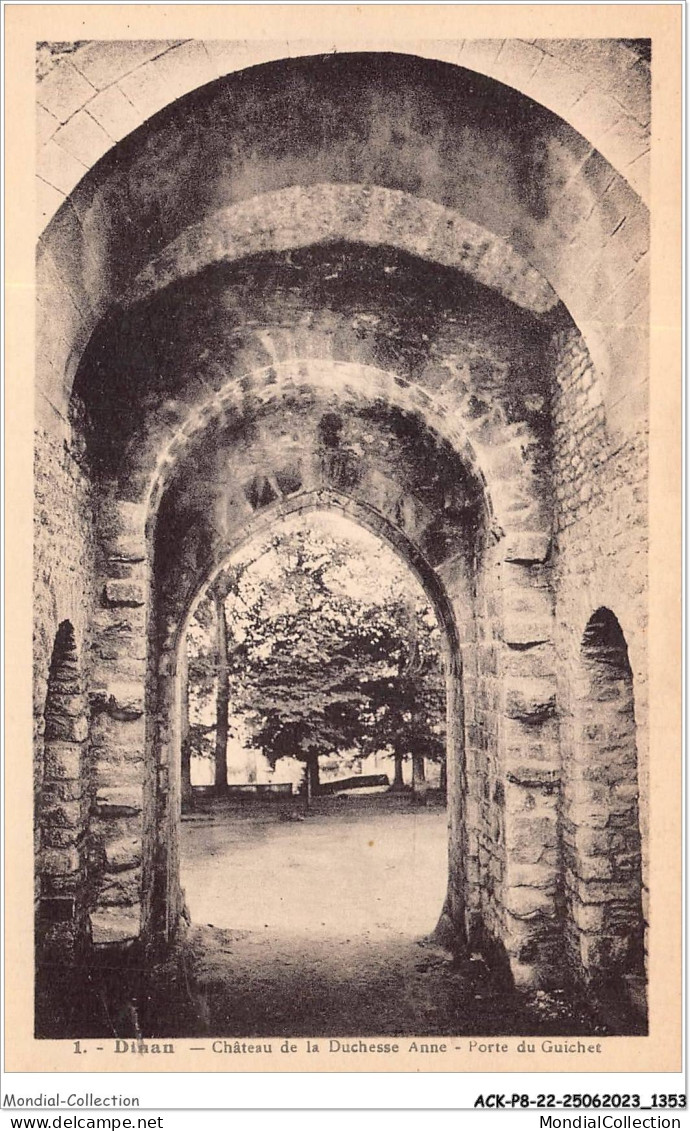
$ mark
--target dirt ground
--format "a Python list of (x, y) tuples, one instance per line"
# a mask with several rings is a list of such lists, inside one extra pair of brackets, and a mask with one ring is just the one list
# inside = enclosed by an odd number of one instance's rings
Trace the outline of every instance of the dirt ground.
[(433, 931), (443, 907), (447, 873), (447, 820), (444, 806), (413, 807), (408, 796), (370, 794), (318, 799), (305, 817), (298, 801), (210, 810), (183, 818), (181, 837), (181, 879), (192, 922), (217, 928), (286, 934), (293, 938), (353, 940), (385, 936), (416, 939)]
[(611, 1035), (644, 1031), (643, 1023), (609, 995), (601, 1007), (591, 998), (570, 999), (565, 991), (517, 993), (498, 965), (490, 969), (479, 954), (451, 954), (432, 937), (444, 901), (446, 878), (446, 812), (439, 803), (417, 808), (406, 794), (319, 798), (309, 815), (301, 819), (297, 801), (237, 805), (237, 801), (205, 801), (181, 823), (181, 872), (191, 919), (161, 963), (153, 962), (138, 950), (110, 959), (107, 954), (81, 972), (48, 970), (37, 984), (37, 1034), (42, 1036), (201, 1037), (500, 1035)]
[(183, 1035), (266, 1036), (288, 1032), (295, 1035), (478, 1034), (605, 1032), (594, 1019), (559, 994), (518, 995), (476, 955), (456, 957), (430, 939), (443, 905), (446, 880), (446, 811), (440, 805), (416, 808), (407, 797), (377, 796), (320, 799), (307, 817), (299, 820), (296, 805), (234, 808), (216, 803), (182, 821), (182, 879), (192, 922), (160, 980), (153, 1005), (156, 1031)]

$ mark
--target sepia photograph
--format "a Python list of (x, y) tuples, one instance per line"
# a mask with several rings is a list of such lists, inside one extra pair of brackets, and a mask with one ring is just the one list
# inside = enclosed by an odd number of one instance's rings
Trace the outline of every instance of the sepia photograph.
[[(653, 859), (650, 630), (650, 182), (658, 59), (654, 36), (558, 35), (460, 38), (435, 33), (431, 7), (411, 35), (329, 47), (326, 26), (295, 36), (151, 38), (126, 33), (90, 38), (34, 37), (36, 167), (33, 620), (33, 1042), (107, 1041), (115, 1062), (168, 1052), (190, 1038), (232, 1067), (233, 1054), (275, 1056), (285, 1038), (309, 1039), (335, 1054), (378, 1052), (385, 1072), (387, 1045), (422, 1058), (456, 1039), (480, 1051), (495, 1037), (526, 1038), (552, 1058), (612, 1037), (647, 1038), (655, 986), (649, 941), (680, 915), (680, 896), (653, 887), (660, 865), (680, 876), (678, 829), (670, 809), (666, 860)], [(668, 743), (665, 784), (678, 794), (679, 745)]]

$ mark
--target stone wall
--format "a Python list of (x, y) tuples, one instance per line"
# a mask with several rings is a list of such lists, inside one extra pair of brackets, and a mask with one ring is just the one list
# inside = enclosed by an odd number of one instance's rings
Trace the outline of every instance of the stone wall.
[[(177, 850), (179, 807), (178, 645), (193, 598), (242, 542), (294, 512), (335, 506), (387, 539), (424, 583), (446, 629), (449, 715), (450, 860), (447, 910), (458, 937), (499, 953), (519, 985), (531, 987), (628, 969), (646, 909), (647, 769), (646, 630), (646, 313), (648, 216), (637, 194), (587, 139), (541, 106), (468, 70), (392, 54), (284, 61), (224, 79), (167, 106), (97, 163), (115, 134), (97, 115), (122, 106), (123, 89), (174, 75), (182, 57), (212, 58), (209, 46), (173, 44), (156, 53), (142, 45), (131, 73), (122, 72), (123, 51), (90, 44), (48, 61), (41, 88), (44, 176), (71, 156), (86, 172), (43, 234), (39, 248), (36, 509), (36, 745), (38, 896), (50, 894), (53, 875), (79, 892), (78, 931), (100, 948), (171, 938), (181, 913)], [(635, 182), (644, 178), (647, 114), (638, 89), (646, 64), (639, 52), (624, 48), (603, 52), (619, 83), (607, 86), (604, 135)], [(484, 45), (482, 56), (530, 80), (560, 71), (563, 51), (517, 41)], [(623, 634), (615, 680), (593, 676), (587, 632), (606, 609)], [(579, 80), (603, 58), (582, 42), (576, 56), (572, 109), (600, 98)], [(71, 685), (55, 660), (45, 752), (43, 733), (51, 656), (69, 625)], [(639, 153), (615, 142), (629, 115), (637, 114)], [(588, 701), (608, 718), (586, 734)], [(464, 62), (483, 57), (463, 44)], [(90, 716), (88, 755), (81, 734)]]
[(35, 441), (34, 590), (34, 759), (36, 892), (38, 915), (39, 944), (54, 957), (62, 939), (66, 955), (85, 940), (86, 928), (88, 846), (86, 840), (92, 786), (87, 746), (89, 709), (86, 694), (90, 680), (90, 643), (94, 582), (94, 541), (92, 492), (80, 462), (82, 444), (72, 442), (69, 428), (65, 424), (60, 435), (37, 429)]
[[(38, 44), (37, 69), (39, 88), (37, 128), (40, 150), (37, 172), (40, 229), (44, 226), (89, 168), (120, 140), (175, 98), (226, 74), (283, 57), (286, 43), (216, 41), (137, 41)], [(649, 42), (594, 39), (579, 42), (557, 39), (521, 40), (460, 40), (435, 43), (435, 56), (479, 74), (490, 76), (540, 102), (583, 134), (617, 169), (622, 170), (644, 199), (648, 190), (650, 101), (649, 94)], [(332, 42), (313, 40), (307, 45), (291, 44), (294, 53), (331, 54)], [(359, 37), (356, 49), (367, 50), (366, 37)]]
[[(563, 330), (554, 338), (554, 453), (556, 634), (559, 713), (561, 717), (561, 757), (565, 775), (562, 805), (563, 832), (572, 866), (565, 880), (568, 899), (578, 881), (593, 878), (596, 868), (607, 872), (606, 853), (595, 848), (596, 830), (618, 822), (619, 795), (627, 795), (627, 808), (638, 803), (642, 842), (642, 883), (646, 877), (646, 850), (648, 831), (648, 733), (646, 629), (647, 625), (647, 438), (643, 427), (638, 436), (624, 443), (612, 440), (607, 425), (598, 377), (577, 333)], [(611, 734), (608, 755), (594, 754), (602, 737), (595, 697), (586, 705), (589, 681), (583, 666), (583, 646), (590, 619), (600, 609), (609, 610), (620, 627), (631, 669), (638, 766), (634, 769), (635, 786), (615, 779), (620, 735)], [(601, 777), (601, 762), (610, 763), (608, 778), (584, 788), (582, 778), (593, 759), (592, 778)], [(589, 906), (587, 925), (596, 935), (596, 922), (601, 922), (601, 907)], [(584, 724), (595, 728), (589, 738), (581, 731)], [(643, 886), (643, 905), (646, 918), (648, 895)], [(601, 806), (608, 806), (608, 817), (601, 817)], [(598, 904), (609, 898), (602, 888)], [(592, 856), (599, 856), (598, 866), (592, 863)], [(582, 957), (572, 960), (582, 966)]]
[(89, 850), (88, 831), (90, 802), (88, 759), (88, 718), (84, 678), (72, 628), (68, 621), (63, 621), (57, 632), (50, 665), (44, 716), (43, 754), (43, 773), (36, 804), (38, 895), (36, 920), (37, 940), (37, 958), (40, 964), (77, 961), (87, 942), (89, 883)]

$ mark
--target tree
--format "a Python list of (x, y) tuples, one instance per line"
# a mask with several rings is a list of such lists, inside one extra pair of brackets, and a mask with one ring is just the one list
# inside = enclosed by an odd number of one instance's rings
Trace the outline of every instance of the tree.
[(363, 682), (362, 689), (369, 702), (362, 738), (363, 752), (375, 751), (387, 747), (392, 750), (395, 766), (393, 788), (403, 788), (403, 763), (409, 755), (413, 761), (413, 785), (425, 779), (425, 759), (443, 763), (445, 759), (445, 693), (437, 644), (438, 628), (432, 629), (411, 603), (403, 600), (392, 610), (386, 610), (395, 625), (397, 671), (392, 675), (375, 673)]
[[(304, 761), (308, 790), (318, 792), (320, 756), (353, 749), (360, 757), (389, 745), (396, 757), (396, 779), (402, 775), (402, 760), (411, 753), (421, 759), (443, 757), (442, 729), (444, 694), (438, 650), (439, 628), (422, 592), (407, 570), (380, 544), (347, 540), (311, 525), (274, 536), (242, 560), (236, 561), (216, 579), (212, 597), (201, 604), (193, 625), (193, 656), (189, 656), (190, 700), (203, 705), (190, 724), (190, 740), (208, 752), (212, 730), (221, 766), (229, 729), (244, 727), (245, 742), (261, 749), (273, 765), (283, 756)], [(209, 699), (216, 695), (215, 723), (200, 724), (199, 715), (209, 716)]]

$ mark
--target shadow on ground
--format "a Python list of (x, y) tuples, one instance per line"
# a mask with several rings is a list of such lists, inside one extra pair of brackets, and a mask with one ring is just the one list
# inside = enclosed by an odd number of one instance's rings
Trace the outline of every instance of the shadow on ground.
[[(517, 993), (500, 969), (491, 970), (479, 954), (453, 954), (432, 936), (445, 896), (447, 836), (445, 809), (439, 804), (416, 808), (408, 797), (384, 796), (322, 798), (305, 818), (292, 801), (286, 806), (210, 802), (182, 822), (182, 878), (191, 915), (163, 963), (145, 966), (134, 952), (122, 963), (90, 970), (71, 1024), (77, 1036), (165, 1037), (229, 1037), (423, 1035), (610, 1035), (643, 1031), (638, 1024), (609, 1000), (604, 1007), (562, 991)], [(54, 978), (47, 993), (57, 993)]]

